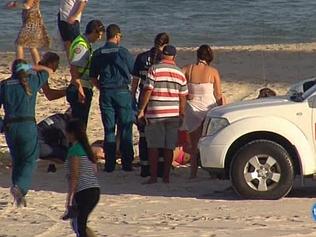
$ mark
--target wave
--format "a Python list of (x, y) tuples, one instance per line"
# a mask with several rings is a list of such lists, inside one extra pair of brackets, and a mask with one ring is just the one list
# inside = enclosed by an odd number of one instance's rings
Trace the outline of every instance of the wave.
[[(211, 45), (211, 48), (216, 51), (279, 51), (300, 52), (315, 52), (316, 50), (316, 42), (310, 42), (306, 43), (288, 43), (282, 44), (267, 44), (245, 45), (222, 46)], [(177, 47), (177, 51), (181, 53), (182, 52), (192, 52), (196, 51), (199, 47)], [(149, 49), (143, 48), (131, 48), (130, 51), (134, 53), (137, 53), (142, 52), (147, 50)]]
[[(239, 52), (246, 51), (250, 52), (259, 51), (267, 52), (272, 51), (299, 52), (316, 52), (316, 42), (310, 42), (306, 43), (302, 43), (268, 44), (245, 45), (222, 46), (211, 45), (211, 48), (215, 51), (220, 51), (227, 52), (234, 51)], [(188, 53), (195, 52), (199, 47), (177, 47), (178, 53)], [(143, 52), (150, 48), (131, 47), (127, 49), (129, 49), (131, 53), (136, 54)], [(12, 51), (0, 51), (1, 56), (5, 54), (9, 56), (16, 54)], [(50, 51), (53, 51), (59, 53), (63, 53), (63, 50), (56, 48)]]

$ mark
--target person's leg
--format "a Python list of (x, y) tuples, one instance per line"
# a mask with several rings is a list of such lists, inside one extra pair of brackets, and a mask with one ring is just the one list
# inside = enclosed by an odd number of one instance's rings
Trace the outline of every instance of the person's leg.
[(177, 145), (178, 137), (178, 132), (179, 126), (180, 124), (178, 119), (176, 119), (172, 118), (172, 119), (164, 121), (164, 126), (165, 130), (164, 137), (165, 135), (164, 154), (164, 167), (163, 182), (165, 183), (169, 183), (170, 169), (172, 164), (173, 156), (173, 152), (175, 149)]
[(41, 58), (40, 54), (37, 48), (30, 48), (30, 51), (32, 59), (34, 64), (36, 65), (40, 62)]
[(22, 123), (20, 124), (11, 124), (6, 133), (6, 138), (9, 146), (10, 152), (12, 155), (13, 163), (12, 180), (13, 186), (17, 186), (23, 195), (24, 196), (26, 195), (31, 185), (32, 177), (34, 171), (36, 166), (36, 160), (38, 159), (39, 153), (37, 135), (37, 129), (35, 124), (31, 123)]
[(75, 87), (74, 85), (70, 85), (67, 89), (67, 100), (69, 103), (71, 107), (72, 111), (72, 117), (75, 118), (79, 119), (83, 124), (87, 126), (89, 115), (93, 93), (91, 89), (84, 88), (85, 96), (86, 94), (86, 99), (85, 103), (80, 103), (78, 99), (78, 91)]
[(165, 136), (164, 138), (165, 129), (163, 123), (164, 122), (157, 122), (153, 123), (149, 123), (145, 128), (145, 134), (147, 142), (148, 148), (148, 154), (150, 166), (150, 179), (146, 182), (147, 184), (156, 183), (157, 181), (158, 166), (159, 150), (164, 146), (165, 142)]
[(63, 42), (65, 51), (68, 60), (69, 62), (69, 50), (72, 42), (80, 33), (80, 27), (79, 22), (76, 22), (76, 23), (72, 25), (65, 21), (62, 21), (60, 18), (60, 14), (58, 14), (58, 18), (57, 22), (59, 30), (59, 32)]
[(108, 172), (112, 172), (115, 170), (116, 162), (116, 150), (115, 129), (115, 111), (112, 104), (112, 94), (110, 91), (106, 91), (100, 95), (100, 107), (102, 120), (104, 128), (104, 132), (105, 136), (104, 141), (104, 149), (106, 156), (105, 171)]
[(164, 158), (164, 164), (163, 181), (165, 183), (169, 183), (170, 181), (169, 177), (170, 175), (170, 169), (172, 164), (173, 158), (173, 150), (169, 149), (165, 149), (163, 150)]
[(122, 164), (123, 170), (128, 171), (132, 171), (132, 162), (134, 158), (133, 144), (132, 139), (133, 135), (132, 131), (133, 127), (132, 112), (132, 99), (131, 95), (129, 91), (118, 91), (115, 96), (115, 100), (114, 102), (118, 120), (118, 125), (120, 128), (120, 139), (121, 137), (120, 145), (120, 149), (122, 157)]
[(16, 47), (16, 59), (24, 59), (24, 48), (22, 46), (18, 45)]
[(79, 192), (75, 194), (75, 200), (77, 205), (78, 211), (78, 215), (76, 219), (76, 223), (75, 226), (77, 227), (75, 231), (77, 233), (78, 237), (88, 237), (87, 232), (87, 224), (88, 218), (90, 214), (98, 203), (100, 196), (100, 190), (97, 188), (90, 188)]
[(159, 154), (159, 150), (156, 148), (149, 148), (148, 151), (149, 160), (150, 164), (150, 179), (145, 183), (149, 184), (156, 183), (157, 181), (157, 170)]
[(145, 126), (138, 125), (139, 135), (139, 142), (138, 146), (139, 150), (139, 156), (140, 160), (141, 170), (140, 176), (142, 177), (146, 177), (150, 176), (150, 172), (149, 167), (150, 167), (148, 158), (148, 154), (147, 143), (145, 135)]
[(198, 166), (198, 143), (202, 133), (203, 126), (200, 126), (199, 128), (189, 134), (190, 138), (191, 146), (190, 152), (191, 158), (191, 171), (190, 178), (196, 178), (197, 174)]
[(88, 125), (88, 122), (90, 110), (93, 96), (93, 91), (92, 89), (84, 88), (84, 92), (85, 92), (86, 99), (84, 104), (82, 104), (82, 122), (83, 120), (85, 124)]

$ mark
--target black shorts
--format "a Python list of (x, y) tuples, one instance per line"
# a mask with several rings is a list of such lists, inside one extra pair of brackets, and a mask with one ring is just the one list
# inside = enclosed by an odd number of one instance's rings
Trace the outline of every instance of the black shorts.
[(60, 14), (58, 14), (58, 26), (61, 37), (64, 42), (67, 41), (68, 41), (72, 42), (76, 37), (80, 35), (80, 25), (79, 21), (77, 21), (73, 24), (70, 24), (64, 21), (60, 20)]

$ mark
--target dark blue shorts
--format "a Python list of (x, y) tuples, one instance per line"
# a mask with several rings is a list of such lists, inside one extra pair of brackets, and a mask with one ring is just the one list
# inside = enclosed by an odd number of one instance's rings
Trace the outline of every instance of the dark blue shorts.
[(76, 37), (80, 35), (80, 25), (79, 21), (77, 21), (73, 24), (70, 24), (64, 21), (60, 20), (60, 16), (58, 13), (58, 26), (61, 37), (64, 42), (67, 41), (68, 41), (72, 42)]

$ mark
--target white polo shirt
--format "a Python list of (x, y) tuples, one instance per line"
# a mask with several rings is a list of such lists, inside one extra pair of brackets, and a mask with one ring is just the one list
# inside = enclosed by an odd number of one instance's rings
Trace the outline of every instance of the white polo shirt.
[[(67, 21), (68, 17), (72, 15), (78, 10), (80, 2), (88, 2), (88, 0), (60, 0), (60, 6), (59, 10), (60, 16), (60, 20), (65, 21)], [(77, 19), (80, 23), (81, 18), (81, 14), (77, 17), (76, 21)]]

